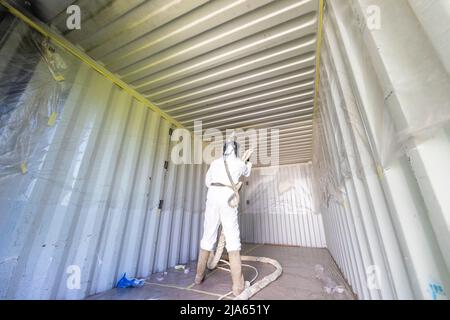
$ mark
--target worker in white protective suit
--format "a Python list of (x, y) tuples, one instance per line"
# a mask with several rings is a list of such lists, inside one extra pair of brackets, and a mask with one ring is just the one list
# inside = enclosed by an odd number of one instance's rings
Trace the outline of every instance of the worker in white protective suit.
[[(230, 197), (233, 197), (235, 193), (231, 184), (230, 177), (236, 185), (242, 175), (246, 177), (250, 175), (252, 164), (248, 160), (244, 161), (238, 158), (238, 145), (232, 138), (224, 144), (222, 157), (212, 162), (206, 175), (205, 182), (208, 189), (204, 225), (203, 236), (200, 245), (200, 250), (195, 281), (196, 284), (200, 284), (204, 279), (207, 262), (217, 240), (217, 235), (218, 229), (221, 223), (224, 233), (231, 271), (232, 283), (232, 289), (235, 296), (239, 295), (245, 288), (245, 284), (241, 268), (241, 260), (240, 253), (241, 247), (237, 205), (233, 208), (229, 202)], [(227, 174), (226, 165), (229, 169)]]

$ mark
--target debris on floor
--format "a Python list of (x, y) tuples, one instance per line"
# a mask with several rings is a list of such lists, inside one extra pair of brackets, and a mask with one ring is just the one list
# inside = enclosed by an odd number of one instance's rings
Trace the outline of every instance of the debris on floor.
[(178, 265), (174, 266), (174, 269), (180, 271), (182, 270), (184, 274), (188, 274), (190, 272), (190, 268), (185, 265), (179, 264), (181, 265)]
[(315, 277), (320, 280), (326, 293), (331, 294), (335, 293), (342, 294), (345, 290), (344, 286), (340, 285), (339, 285), (326, 274), (323, 265), (317, 264), (315, 267)]
[[(251, 300), (280, 300), (284, 299), (303, 300), (351, 300), (355, 298), (347, 287), (345, 280), (330, 255), (326, 249), (264, 245), (244, 244), (242, 250), (246, 255), (270, 257), (279, 261), (283, 268), (283, 274), (275, 281), (252, 297)], [(87, 298), (89, 299), (102, 300), (128, 299), (137, 300), (218, 300), (231, 290), (231, 280), (229, 272), (218, 269), (207, 272), (205, 281), (199, 285), (194, 284), (195, 272), (189, 272), (196, 269), (195, 262), (183, 264), (184, 268), (169, 268), (166, 272), (156, 273), (147, 278), (143, 287), (132, 290), (126, 290), (112, 289)], [(257, 281), (272, 273), (275, 269), (267, 264), (256, 262), (247, 262), (258, 270), (258, 276)], [(321, 272), (330, 279), (329, 292), (334, 294), (328, 294), (323, 283), (318, 280), (316, 271)], [(254, 275), (254, 271), (249, 268), (243, 268), (244, 278), (251, 279)], [(224, 298), (228, 300), (233, 298), (232, 295)], [(345, 285), (344, 287), (332, 283)]]
[(167, 275), (167, 271), (163, 271), (165, 272), (157, 273), (156, 276), (156, 280), (161, 281), (163, 281), (166, 275)]

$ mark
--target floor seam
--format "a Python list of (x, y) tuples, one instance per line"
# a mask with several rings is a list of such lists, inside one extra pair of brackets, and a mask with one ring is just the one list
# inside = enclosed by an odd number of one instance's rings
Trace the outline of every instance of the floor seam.
[(155, 285), (163, 287), (173, 288), (181, 290), (193, 291), (194, 292), (200, 293), (217, 297), (221, 297), (224, 295), (201, 290), (196, 289), (192, 289), (192, 285), (191, 285), (187, 287), (181, 287), (174, 285), (163, 284), (151, 282), (147, 282), (147, 281), (144, 283), (151, 285)]

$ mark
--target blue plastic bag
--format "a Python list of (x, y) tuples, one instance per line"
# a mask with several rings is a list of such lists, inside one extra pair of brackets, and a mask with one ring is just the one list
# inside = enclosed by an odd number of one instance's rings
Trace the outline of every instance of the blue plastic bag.
[(123, 276), (118, 282), (116, 286), (118, 288), (140, 287), (141, 287), (145, 284), (145, 280), (143, 279), (138, 279), (134, 278), (130, 279), (126, 278), (126, 273), (124, 273)]

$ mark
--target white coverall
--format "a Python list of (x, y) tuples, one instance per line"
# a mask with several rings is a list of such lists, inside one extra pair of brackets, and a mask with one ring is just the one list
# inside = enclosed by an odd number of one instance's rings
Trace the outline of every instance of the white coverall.
[[(235, 251), (241, 249), (239, 225), (238, 224), (238, 210), (229, 206), (228, 200), (234, 193), (231, 188), (220, 186), (211, 186), (212, 183), (220, 183), (229, 186), (231, 186), (225, 167), (223, 158), (222, 157), (212, 162), (206, 174), (205, 182), (208, 189), (205, 214), (203, 236), (200, 245), (201, 248), (208, 251), (212, 251), (217, 240), (218, 225), (222, 224), (225, 237), (227, 251)], [(238, 182), (241, 175), (248, 177), (250, 174), (252, 165), (249, 161), (247, 164), (233, 154), (226, 156), (226, 159), (231, 176), (235, 184)]]

